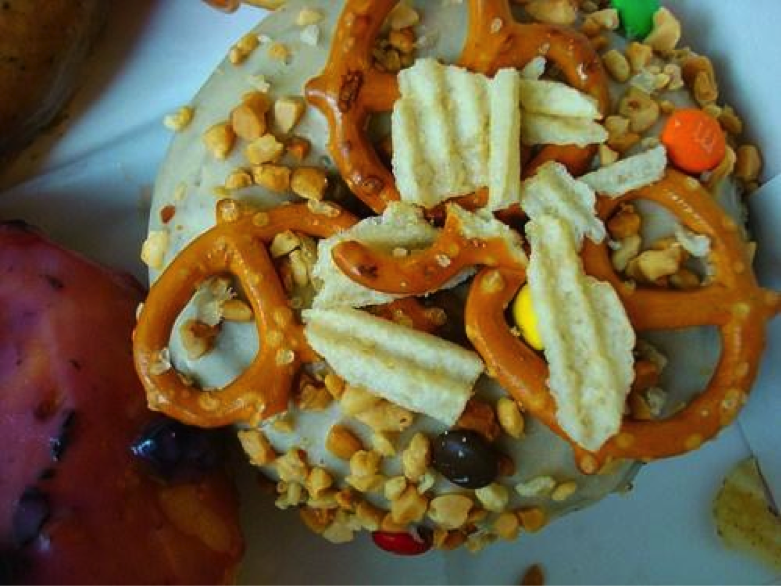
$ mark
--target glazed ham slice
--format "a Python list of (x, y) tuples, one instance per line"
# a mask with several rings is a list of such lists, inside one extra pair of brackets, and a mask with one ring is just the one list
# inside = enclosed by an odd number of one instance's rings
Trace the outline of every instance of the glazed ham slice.
[(232, 581), (243, 549), (235, 490), (220, 466), (186, 477), (151, 475), (149, 466), (134, 456), (131, 447), (151, 424), (161, 430), (159, 418), (146, 410), (144, 394), (133, 369), (130, 342), (136, 308), (144, 292), (131, 278), (110, 272), (51, 243), (22, 223), (0, 224), (0, 488), (0, 583), (215, 583)]

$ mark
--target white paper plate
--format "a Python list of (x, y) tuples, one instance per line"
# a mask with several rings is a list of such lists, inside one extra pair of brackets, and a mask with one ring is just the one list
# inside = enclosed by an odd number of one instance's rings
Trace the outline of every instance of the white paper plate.
[[(434, 553), (415, 559), (399, 558), (378, 551), (368, 540), (332, 547), (306, 530), (293, 513), (275, 510), (270, 498), (255, 490), (251, 471), (243, 481), (248, 546), (242, 581), (260, 583), (517, 583), (528, 564), (542, 563), (548, 583), (772, 583), (780, 578), (747, 558), (722, 548), (711, 522), (711, 501), (729, 467), (750, 454), (750, 440), (764, 463), (764, 471), (779, 495), (780, 427), (779, 386), (779, 319), (770, 325), (773, 352), (768, 354), (761, 381), (742, 419), (748, 436), (736, 424), (697, 452), (643, 468), (631, 494), (607, 498), (598, 505), (558, 521), (537, 535), (523, 535), (517, 542), (498, 544), (475, 556), (466, 552)], [(193, 0), (123, 0), (114, 2), (114, 11), (86, 82), (71, 105), (67, 133), (60, 138), (49, 136), (35, 143), (0, 179), (0, 219), (22, 218), (45, 229), (56, 240), (108, 265), (128, 270), (144, 281), (146, 273), (137, 256), (146, 228), (146, 207), (157, 167), (164, 155), (170, 136), (160, 123), (163, 115), (186, 103), (220, 60), (231, 43), (258, 20), (262, 12), (246, 8), (231, 16), (221, 15)], [(780, 3), (776, 0), (726, 2), (679, 0), (674, 9), (683, 22), (685, 42), (713, 58), (726, 102), (735, 105), (745, 122), (747, 138), (763, 146), (766, 178), (780, 174), (780, 68), (779, 55)], [(767, 285), (779, 285), (779, 183), (753, 202), (759, 236), (772, 239), (761, 243), (761, 277)]]

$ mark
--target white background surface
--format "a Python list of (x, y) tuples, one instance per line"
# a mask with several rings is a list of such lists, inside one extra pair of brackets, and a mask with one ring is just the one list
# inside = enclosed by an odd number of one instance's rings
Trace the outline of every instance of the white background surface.
[[(329, 546), (303, 528), (293, 513), (274, 510), (269, 497), (255, 491), (251, 477), (246, 484), (245, 515), (249, 540), (243, 580), (256, 582), (341, 583), (372, 582), (518, 583), (523, 570), (531, 563), (542, 563), (549, 583), (770, 583), (779, 579), (752, 561), (722, 548), (713, 530), (710, 512), (711, 500), (729, 467), (749, 454), (748, 438), (766, 464), (765, 472), (779, 496), (780, 424), (779, 389), (779, 318), (770, 327), (775, 345), (744, 417), (744, 431), (735, 425), (696, 453), (657, 463), (642, 470), (630, 495), (610, 497), (593, 507), (554, 523), (538, 535), (523, 535), (518, 542), (496, 545), (476, 556), (463, 552), (408, 559), (386, 555), (364, 540), (345, 546)], [(42, 227), (55, 239), (109, 265), (125, 269), (145, 280), (145, 272), (137, 257), (146, 229), (146, 204), (157, 167), (164, 155), (169, 136), (160, 123), (163, 115), (186, 103), (221, 59), (232, 42), (261, 17), (261, 12), (246, 8), (231, 16), (221, 15), (193, 0), (122, 0), (117, 2), (87, 79), (72, 105), (66, 135), (43, 138), (0, 178), (0, 219), (22, 218)], [(748, 139), (761, 143), (766, 159), (766, 179), (780, 174), (780, 3), (776, 0), (745, 2), (679, 0), (674, 9), (683, 21), (686, 43), (714, 58), (723, 95), (745, 119)], [(765, 285), (779, 287), (779, 230), (780, 191), (778, 182), (754, 200), (754, 219), (761, 241), (760, 267)]]

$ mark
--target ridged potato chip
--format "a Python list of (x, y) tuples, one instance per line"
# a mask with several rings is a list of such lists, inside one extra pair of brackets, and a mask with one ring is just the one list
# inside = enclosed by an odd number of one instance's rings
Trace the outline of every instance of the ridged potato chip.
[(617, 197), (655, 182), (663, 178), (667, 164), (666, 148), (662, 146), (658, 146), (643, 153), (631, 156), (613, 163), (580, 177), (579, 180), (587, 184), (596, 192), (606, 196)]
[(544, 215), (527, 223), (526, 231), (531, 247), (530, 261), (527, 270), (533, 305), (549, 368), (549, 386), (557, 406), (557, 420), (564, 431), (578, 444), (591, 451), (597, 450), (609, 438), (618, 432), (623, 416), (625, 401), (633, 380), (635, 333), (618, 296), (610, 285), (585, 274), (571, 228), (562, 218)]
[(343, 308), (327, 310), (313, 309), (303, 312), (306, 340), (327, 362), (334, 371), (349, 384), (363, 387), (393, 403), (412, 411), (426, 414), (448, 425), (453, 425), (459, 417), (472, 393), (473, 386), (483, 370), (483, 363), (477, 354), (438, 337), (415, 330), (355, 309)]

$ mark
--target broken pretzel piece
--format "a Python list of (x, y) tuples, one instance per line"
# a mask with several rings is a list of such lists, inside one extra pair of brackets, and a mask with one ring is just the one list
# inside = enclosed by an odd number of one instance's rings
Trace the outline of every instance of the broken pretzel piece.
[(464, 270), (477, 265), (522, 269), (527, 261), (519, 235), (489, 214), (471, 213), (456, 205), (448, 205), (445, 226), (431, 247), (402, 256), (395, 256), (354, 241), (343, 242), (332, 249), (332, 257), (335, 263), (346, 276), (367, 288), (387, 293), (410, 295), (421, 295), (435, 292)]

